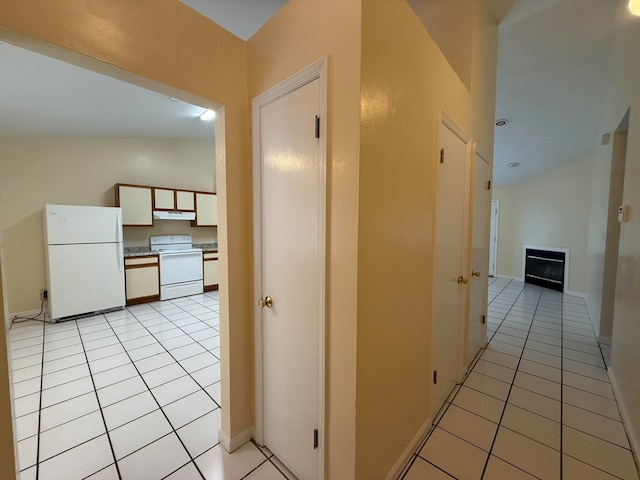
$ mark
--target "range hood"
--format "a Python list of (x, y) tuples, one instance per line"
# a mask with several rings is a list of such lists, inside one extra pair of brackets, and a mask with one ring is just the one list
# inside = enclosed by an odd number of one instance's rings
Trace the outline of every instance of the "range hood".
[(170, 211), (154, 211), (153, 214), (154, 219), (167, 220), (195, 220), (195, 212)]

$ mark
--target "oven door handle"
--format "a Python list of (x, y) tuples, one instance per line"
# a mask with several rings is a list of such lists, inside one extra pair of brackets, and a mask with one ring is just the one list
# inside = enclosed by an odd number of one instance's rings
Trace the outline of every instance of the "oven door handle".
[(177, 252), (173, 252), (171, 253), (160, 253), (159, 255), (160, 257), (171, 256), (184, 256), (193, 255), (198, 256), (202, 255), (202, 252), (191, 252), (183, 253)]

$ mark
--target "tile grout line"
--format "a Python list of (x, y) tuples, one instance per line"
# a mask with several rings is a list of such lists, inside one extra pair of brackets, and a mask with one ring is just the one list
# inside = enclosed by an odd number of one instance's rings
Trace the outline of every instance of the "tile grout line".
[(105, 430), (114, 462), (119, 479), (123, 479), (116, 458), (112, 440), (111, 438), (102, 407), (93, 376), (91, 365), (89, 361), (82, 336), (82, 332), (78, 323), (74, 319), (84, 354), (89, 373), (93, 387), (93, 391), (97, 400), (98, 406)]
[[(178, 429), (176, 429), (164, 410), (160, 404), (160, 403), (149, 387), (149, 385), (140, 372), (137, 366), (129, 354), (128, 350), (126, 348), (111, 325), (108, 318), (107, 321), (109, 326), (120, 343), (120, 344), (129, 358), (131, 364), (138, 374), (151, 396), (158, 406), (158, 408), (167, 421), (167, 422), (171, 428), (171, 432), (161, 437), (156, 439), (148, 444), (141, 447), (128, 455), (127, 456), (131, 455), (138, 451), (165, 437), (171, 433), (174, 433), (176, 437), (184, 449), (188, 456), (190, 461), (194, 466), (202, 478), (204, 479), (206, 478), (196, 463), (195, 460), (180, 437), (178, 434)], [(149, 331), (145, 325), (134, 315), (136, 314), (125, 308), (133, 317), (136, 321), (142, 325)], [(161, 314), (163, 318), (167, 318), (165, 316)], [(170, 472), (169, 475), (170, 475), (175, 472)], [(184, 466), (183, 464), (178, 470)], [(147, 412), (146, 415), (152, 412)], [(116, 466), (118, 462), (116, 459)], [(178, 363), (177, 359), (175, 363)], [(175, 359), (173, 356), (171, 358)], [(153, 338), (155, 339), (155, 335)], [(96, 393), (97, 396), (97, 390)], [(115, 459), (115, 453), (114, 456)]]
[(43, 377), (45, 349), (46, 324), (44, 322), (42, 332), (42, 353), (40, 373), (40, 390), (38, 410), (38, 426), (36, 456), (36, 480), (40, 479), (39, 478), (39, 471), (40, 463), (39, 459), (40, 455), (40, 433), (41, 425), (42, 403), (42, 395)]
[[(504, 401), (504, 405), (496, 431), (494, 435), (480, 479), (484, 478), (492, 453), (502, 422), (508, 404), (509, 398), (515, 382), (521, 360), (524, 353), (525, 347), (529, 335), (528, 333), (522, 348), (522, 351), (516, 366), (514, 377), (509, 388), (507, 395)], [(541, 288), (538, 299), (529, 330), (530, 333), (533, 324), (533, 320), (542, 296), (543, 291)], [(526, 286), (522, 289), (521, 294), (526, 290)]]
[[(153, 333), (139, 320), (136, 318), (134, 313), (131, 313), (136, 319), (147, 331), (154, 339), (165, 351), (165, 353), (169, 354), (174, 361), (185, 371), (186, 375), (190, 377), (209, 397), (216, 404), (218, 408), (222, 408), (216, 401), (195, 378), (193, 378), (192, 374), (180, 363), (181, 361), (174, 357), (170, 350), (166, 348), (162, 342), (156, 338), (154, 333)], [(186, 335), (190, 338), (202, 348), (204, 348), (205, 352), (200, 352), (203, 353), (208, 352), (217, 359), (217, 357), (210, 352), (209, 349), (201, 345), (195, 340), (192, 339), (192, 338), (188, 333), (183, 331), (180, 327), (176, 325), (176, 328), (180, 329)], [(172, 321), (160, 313), (165, 319), (175, 325)], [(196, 354), (192, 356), (185, 358), (181, 360), (185, 360), (200, 354)], [(123, 348), (124, 348), (128, 356), (128, 352), (122, 343)], [(219, 358), (217, 362), (212, 365), (214, 365), (220, 362)], [(181, 346), (177, 348), (182, 348)], [(195, 371), (199, 371), (199, 369)], [(120, 342), (119, 338), (118, 339)], [(137, 371), (137, 366), (136, 369)], [(158, 367), (161, 368), (163, 367)], [(202, 367), (205, 368), (207, 367)], [(216, 383), (218, 382), (213, 382)], [(133, 360), (132, 361), (133, 364)]]

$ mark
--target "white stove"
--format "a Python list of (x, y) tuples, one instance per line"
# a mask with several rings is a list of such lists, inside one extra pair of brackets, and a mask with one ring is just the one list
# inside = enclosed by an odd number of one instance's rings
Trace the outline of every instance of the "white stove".
[(203, 292), (203, 267), (202, 250), (193, 247), (191, 235), (173, 235), (169, 236), (153, 236), (150, 240), (150, 249), (159, 254), (160, 270), (160, 299), (164, 300), (201, 293)]

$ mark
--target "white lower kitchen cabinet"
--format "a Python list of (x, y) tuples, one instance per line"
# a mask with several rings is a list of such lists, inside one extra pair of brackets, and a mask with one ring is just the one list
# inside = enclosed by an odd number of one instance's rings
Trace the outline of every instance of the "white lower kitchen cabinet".
[(203, 266), (204, 288), (205, 291), (218, 290), (219, 278), (219, 267), (218, 253), (203, 253)]
[(125, 258), (125, 284), (127, 305), (156, 301), (160, 299), (160, 285), (158, 255)]

